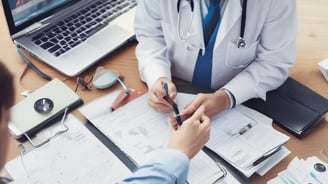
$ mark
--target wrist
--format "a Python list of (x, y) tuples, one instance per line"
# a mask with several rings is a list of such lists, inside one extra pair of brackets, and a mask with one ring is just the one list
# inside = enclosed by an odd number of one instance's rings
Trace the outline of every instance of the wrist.
[(219, 103), (222, 109), (219, 111), (225, 110), (223, 109), (228, 109), (230, 105), (230, 103), (228, 95), (221, 89), (219, 90), (218, 90), (213, 94), (217, 97), (214, 98), (216, 99), (215, 102)]
[(224, 91), (228, 98), (229, 104), (228, 102), (229, 106), (228, 104), (228, 109), (234, 108), (236, 104), (234, 95), (227, 89), (223, 88), (220, 90)]

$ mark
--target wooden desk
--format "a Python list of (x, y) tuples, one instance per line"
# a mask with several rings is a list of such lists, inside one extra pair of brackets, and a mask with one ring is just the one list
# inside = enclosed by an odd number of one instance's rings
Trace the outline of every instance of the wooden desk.
[[(304, 84), (328, 99), (328, 84), (320, 73), (318, 69), (317, 63), (322, 60), (328, 57), (328, 49), (327, 45), (328, 41), (328, 12), (326, 11), (328, 4), (328, 0), (318, 0), (314, 1), (308, 0), (297, 0), (298, 18), (297, 60), (296, 65), (291, 68), (291, 76), (295, 79)], [(274, 125), (275, 128), (291, 137), (286, 146), (292, 153), (263, 177), (256, 175), (251, 177), (252, 183), (264, 183), (275, 176), (281, 171), (285, 169), (292, 159), (296, 156), (300, 158), (306, 158), (314, 155), (320, 157), (319, 151), (324, 147), (328, 148), (328, 125), (325, 123), (320, 125), (304, 138), (300, 140), (278, 127)], [(16, 100), (17, 102), (23, 99), (20, 93), (26, 90), (34, 90), (45, 84), (47, 81), (41, 78), (29, 69), (20, 83), (19, 78), (25, 68), (25, 64), (21, 61), (11, 40), (10, 40), (2, 9), (1, 7), (0, 14), (0, 59), (5, 62), (16, 78)], [(140, 81), (137, 69), (137, 62), (134, 53), (136, 43), (132, 43), (112, 54), (107, 56), (92, 67), (80, 75), (82, 76), (93, 75), (97, 66), (103, 66), (117, 71), (123, 76), (127, 85), (131, 88), (143, 91), (147, 90), (146, 86)], [(67, 78), (51, 68), (33, 58), (29, 57), (35, 65), (39, 67), (48, 74), (61, 80), (65, 80), (66, 84), (73, 89), (76, 87), (75, 78)], [(117, 83), (114, 88), (103, 90), (92, 89), (92, 91), (84, 91), (79, 88), (78, 93), (83, 99), (86, 104), (96, 98), (120, 87)], [(13, 159), (18, 155), (17, 142), (11, 138), (7, 160)]]

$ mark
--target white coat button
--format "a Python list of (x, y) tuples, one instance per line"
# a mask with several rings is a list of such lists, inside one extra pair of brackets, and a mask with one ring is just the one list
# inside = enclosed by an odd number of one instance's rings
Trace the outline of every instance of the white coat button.
[(192, 46), (187, 46), (187, 51), (193, 51), (195, 48)]

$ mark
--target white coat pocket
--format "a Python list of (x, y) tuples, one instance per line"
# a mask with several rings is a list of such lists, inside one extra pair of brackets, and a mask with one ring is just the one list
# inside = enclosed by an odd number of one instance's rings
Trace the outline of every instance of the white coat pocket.
[(255, 58), (256, 54), (256, 50), (258, 42), (259, 41), (257, 41), (250, 44), (248, 44), (246, 48), (238, 48), (236, 44), (237, 43), (229, 42), (227, 48), (227, 53), (225, 61), (225, 65), (233, 70), (241, 70), (245, 68), (251, 64)]

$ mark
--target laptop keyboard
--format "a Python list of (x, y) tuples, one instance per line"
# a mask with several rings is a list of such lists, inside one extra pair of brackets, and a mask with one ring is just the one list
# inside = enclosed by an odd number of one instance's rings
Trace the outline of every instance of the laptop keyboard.
[(127, 11), (136, 6), (136, 0), (117, 0), (107, 1), (99, 1), (93, 4), (88, 7), (81, 10), (62, 21), (60, 21), (55, 25), (47, 29), (41, 33), (33, 37), (32, 41), (43, 49), (46, 50), (52, 54), (57, 57), (63, 54), (78, 45), (103, 28), (111, 21), (115, 18)]

